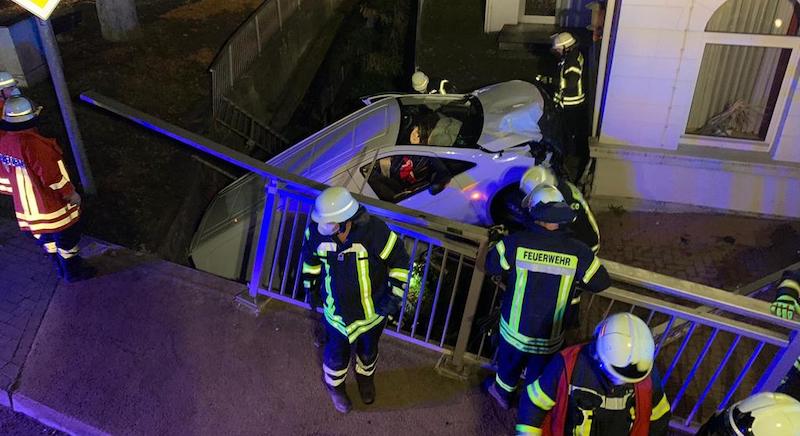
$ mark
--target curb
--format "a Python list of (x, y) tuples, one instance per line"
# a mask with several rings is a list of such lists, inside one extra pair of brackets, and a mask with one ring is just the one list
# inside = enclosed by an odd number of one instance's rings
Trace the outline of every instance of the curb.
[(12, 400), (13, 410), (28, 416), (36, 420), (45, 425), (70, 434), (106, 436), (110, 434), (82, 422), (70, 416), (66, 415), (21, 394), (13, 394)]

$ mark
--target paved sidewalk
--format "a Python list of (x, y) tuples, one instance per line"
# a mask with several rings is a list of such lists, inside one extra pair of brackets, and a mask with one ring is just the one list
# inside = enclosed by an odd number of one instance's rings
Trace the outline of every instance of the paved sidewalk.
[(45, 256), (32, 238), (24, 236), (19, 230), (15, 221), (7, 220), (0, 220), (0, 269), (3, 278), (0, 282), (0, 405), (10, 406), (10, 399), (8, 393), (16, 382), (57, 283), (57, 279), (51, 263)]
[[(11, 395), (14, 408), (52, 427), (80, 434), (361, 434), (398, 434), (412, 429), (419, 434), (503, 434), (513, 427), (513, 413), (499, 413), (477, 389), (477, 379), (462, 383), (440, 377), (433, 371), (438, 354), (388, 338), (382, 344), (377, 382), (378, 400), (369, 408), (355, 400), (355, 412), (343, 417), (333, 410), (322, 384), (318, 353), (309, 336), (313, 323), (302, 310), (273, 301), (259, 318), (235, 309), (233, 298), (244, 286), (128, 250), (111, 247), (90, 259), (101, 270), (97, 278), (74, 284), (56, 283), (48, 308)], [(15, 257), (22, 263), (39, 260), (40, 253), (8, 244), (0, 248), (3, 258)], [(26, 277), (28, 272), (0, 263), (0, 270), (5, 276)], [(0, 238), (16, 240), (17, 230), (4, 224), (0, 229)], [(347, 383), (352, 397), (357, 396), (352, 378)]]

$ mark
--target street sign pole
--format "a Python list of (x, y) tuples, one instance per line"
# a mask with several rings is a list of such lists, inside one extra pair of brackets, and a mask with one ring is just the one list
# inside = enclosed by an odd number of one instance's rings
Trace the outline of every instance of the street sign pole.
[(38, 28), (48, 66), (66, 130), (83, 189), (86, 194), (93, 195), (97, 193), (91, 169), (87, 159), (81, 135), (64, 75), (60, 53), (51, 24), (49, 19), (37, 18)]

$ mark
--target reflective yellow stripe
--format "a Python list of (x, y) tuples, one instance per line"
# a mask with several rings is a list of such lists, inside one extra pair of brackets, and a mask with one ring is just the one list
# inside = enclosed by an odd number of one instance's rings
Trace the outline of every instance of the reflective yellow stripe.
[(50, 213), (44, 214), (34, 214), (30, 213), (26, 214), (17, 212), (16, 215), (17, 218), (27, 221), (42, 221), (51, 220), (62, 216), (70, 211), (70, 209), (74, 209), (78, 206), (69, 204), (56, 211)]
[(10, 180), (6, 178), (0, 178), (0, 184), (10, 184)]
[(396, 286), (392, 286), (392, 294), (398, 297), (403, 297), (404, 293), (404, 291), (403, 289)]
[(568, 74), (572, 72), (576, 73), (580, 75), (582, 74), (582, 70), (578, 67), (573, 66), (573, 67), (568, 68), (565, 72), (565, 74)]
[(24, 169), (16, 166), (15, 170), (17, 182), (17, 186), (19, 191), (19, 195), (18, 195), (23, 211), (24, 216), (30, 215), (30, 209), (28, 204), (27, 193), (25, 187), (25, 180)]
[[(362, 305), (366, 319), (371, 319), (375, 314), (371, 296), (371, 282), (369, 276), (369, 264), (367, 259), (357, 259), (357, 268), (359, 284), (361, 295)], [(363, 255), (367, 255), (365, 251)]]
[(62, 176), (62, 179), (57, 183), (49, 185), (49, 188), (53, 190), (58, 190), (62, 188), (68, 184), (69, 180), (66, 178)]
[(4, 192), (13, 193), (13, 189), (11, 187), (1, 186), (0, 187), (0, 192)]
[(408, 269), (398, 268), (392, 268), (389, 272), (389, 277), (400, 281), (404, 283), (406, 283), (408, 279), (408, 273), (409, 273)]
[(573, 275), (562, 275), (560, 281), (559, 292), (557, 298), (554, 315), (552, 331), (551, 332), (551, 338), (556, 338), (562, 336), (562, 325), (565, 311), (570, 302), (570, 291), (572, 287), (573, 279)]
[(601, 264), (600, 263), (599, 258), (595, 257), (586, 272), (583, 279), (583, 283), (588, 284), (598, 270)]
[(78, 218), (80, 214), (79, 209), (75, 209), (73, 212), (64, 218), (58, 221), (49, 223), (39, 223), (33, 224), (23, 221), (18, 221), (19, 225), (22, 226), (29, 227), (31, 231), (50, 230), (54, 230), (59, 228), (67, 224), (71, 221)]
[(516, 426), (517, 436), (541, 436), (542, 430), (539, 428), (523, 424), (517, 424)]
[(495, 381), (497, 384), (499, 386), (504, 390), (510, 393), (514, 392), (515, 390), (515, 386), (511, 386), (503, 382), (499, 375), (500, 374), (496, 374)]
[(780, 283), (779, 288), (787, 288), (792, 289), (796, 291), (800, 294), (800, 285), (797, 281), (790, 279), (785, 279)]
[(659, 419), (663, 416), (670, 411), (670, 405), (665, 394), (663, 394), (662, 397), (657, 406), (652, 409), (650, 419), (651, 421), (655, 421)]
[(317, 275), (321, 274), (322, 266), (320, 265), (313, 266), (308, 264), (304, 262), (302, 268), (302, 273), (312, 274), (313, 275)]
[(500, 263), (502, 269), (506, 270), (510, 270), (511, 267), (505, 257), (506, 248), (503, 242), (504, 241), (499, 241), (496, 245), (495, 247), (499, 255)]
[(595, 246), (591, 247), (592, 251), (596, 254), (599, 250), (600, 240), (600, 236), (599, 227), (593, 214), (590, 209), (588, 204), (580, 191), (573, 183), (567, 182), (568, 187), (569, 186), (573, 196), (580, 204), (583, 209), (590, 224), (596, 236), (598, 241)]
[(527, 386), (527, 390), (528, 396), (532, 403), (541, 409), (545, 411), (549, 411), (554, 407), (555, 403), (541, 388), (538, 379), (533, 383)]
[(390, 230), (390, 234), (387, 242), (385, 246), (379, 255), (382, 260), (386, 260), (389, 256), (394, 248), (395, 245), (398, 238), (396, 233)]

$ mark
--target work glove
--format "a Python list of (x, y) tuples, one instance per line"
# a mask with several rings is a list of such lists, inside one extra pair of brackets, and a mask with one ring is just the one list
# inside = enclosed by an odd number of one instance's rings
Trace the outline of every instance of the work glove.
[(500, 240), (504, 237), (508, 235), (508, 231), (504, 225), (500, 224), (501, 225), (496, 225), (489, 228), (489, 242), (495, 242)]
[(65, 198), (69, 203), (69, 204), (73, 206), (77, 206), (81, 205), (82, 200), (80, 196), (77, 192), (78, 191), (74, 191), (71, 195)]
[(395, 296), (388, 291), (377, 303), (375, 307), (375, 312), (379, 315), (387, 317), (396, 317), (399, 313), (401, 308), (402, 302), (402, 297)]
[(789, 320), (793, 319), (794, 313), (800, 311), (800, 305), (795, 297), (785, 294), (780, 296), (770, 305), (770, 311), (777, 316)]

